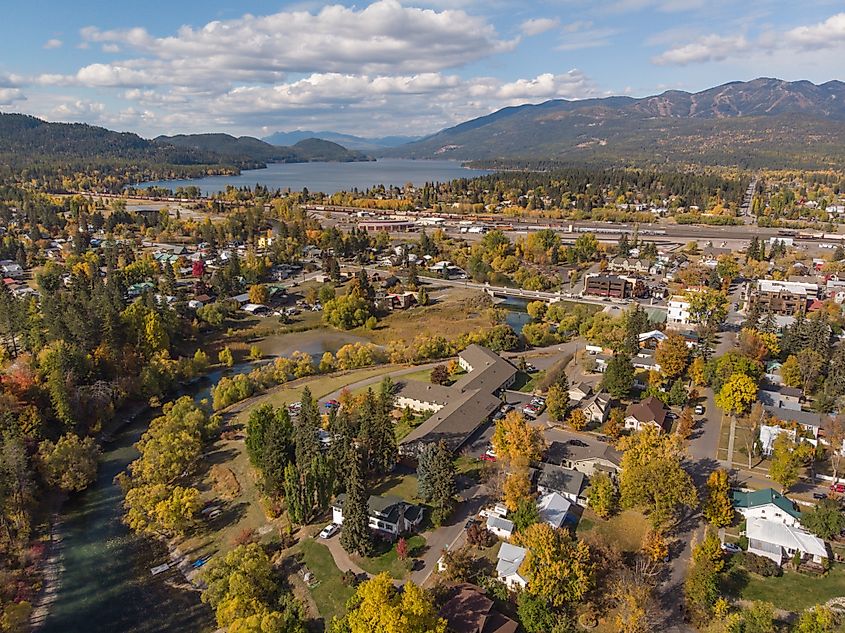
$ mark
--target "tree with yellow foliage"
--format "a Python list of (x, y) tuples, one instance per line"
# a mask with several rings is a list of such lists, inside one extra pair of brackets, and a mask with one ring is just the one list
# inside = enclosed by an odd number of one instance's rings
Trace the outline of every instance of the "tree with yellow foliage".
[(702, 511), (703, 516), (712, 525), (718, 528), (730, 526), (733, 522), (735, 513), (730, 496), (730, 487), (727, 470), (717, 469), (710, 474), (706, 484), (707, 494)]
[(568, 421), (569, 426), (576, 431), (580, 431), (587, 426), (587, 419), (583, 411), (579, 408), (575, 408), (570, 414)]
[(677, 333), (671, 332), (666, 339), (659, 344), (655, 352), (655, 360), (660, 366), (660, 373), (670, 380), (673, 380), (682, 374), (687, 366), (689, 355), (689, 349), (683, 336)]
[(531, 496), (531, 484), (528, 469), (526, 465), (522, 464), (518, 466), (514, 465), (504, 481), (503, 488), (503, 493), (505, 504), (510, 511), (516, 511), (519, 505), (522, 500)]
[(553, 608), (562, 608), (580, 601), (594, 585), (595, 568), (591, 558), (589, 546), (582, 541), (574, 541), (567, 531), (553, 528), (545, 521), (530, 526), (517, 535), (518, 543), (528, 551), (519, 571), (528, 581), (526, 590), (533, 595), (543, 599)]
[(665, 561), (669, 553), (668, 544), (664, 535), (660, 530), (651, 528), (643, 536), (641, 548), (642, 553), (652, 562), (657, 563)]
[(503, 418), (497, 421), (492, 443), (497, 459), (508, 464), (512, 462), (523, 462), (527, 465), (532, 462), (539, 461), (545, 449), (545, 443), (540, 429), (530, 425), (522, 414), (517, 411), (511, 411)]
[(446, 633), (447, 627), (446, 620), (439, 618), (432, 600), (425, 591), (412, 582), (406, 583), (401, 593), (396, 590), (389, 575), (385, 571), (360, 585), (352, 602), (357, 605), (341, 620), (334, 620), (328, 629), (330, 632), (369, 633)]

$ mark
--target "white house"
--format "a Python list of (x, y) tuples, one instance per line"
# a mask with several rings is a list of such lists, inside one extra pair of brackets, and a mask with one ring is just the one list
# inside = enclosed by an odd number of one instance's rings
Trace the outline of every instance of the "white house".
[(667, 326), (684, 326), (690, 324), (690, 303), (684, 297), (675, 295), (671, 297), (667, 305)]
[(790, 560), (796, 553), (800, 553), (802, 559), (810, 559), (817, 564), (821, 564), (828, 556), (827, 549), (824, 541), (812, 534), (798, 527), (760, 518), (752, 518), (747, 521), (746, 534), (748, 541), (748, 552), (768, 558), (780, 566), (786, 560)]
[(514, 528), (514, 523), (511, 521), (503, 517), (495, 515), (490, 515), (487, 519), (486, 525), (487, 529), (499, 538), (505, 540), (509, 540), (513, 534)]
[(732, 501), (735, 509), (748, 520), (755, 519), (763, 519), (795, 527), (800, 525), (801, 515), (792, 501), (772, 488), (745, 492), (737, 490), (732, 492)]
[(496, 567), (497, 578), (511, 590), (524, 589), (527, 585), (527, 579), (519, 574), (519, 569), (529, 550), (506, 542), (502, 544), (498, 554), (498, 559)]
[[(369, 527), (375, 531), (393, 537), (416, 530), (419, 526), (423, 517), (423, 508), (406, 502), (396, 496), (370, 496), (368, 503)], [(346, 494), (338, 494), (332, 506), (333, 522), (339, 525), (343, 524), (343, 508), (346, 498)]]
[(562, 528), (566, 521), (573, 504), (566, 498), (555, 492), (551, 492), (542, 496), (537, 504), (540, 520), (545, 522), (557, 529)]

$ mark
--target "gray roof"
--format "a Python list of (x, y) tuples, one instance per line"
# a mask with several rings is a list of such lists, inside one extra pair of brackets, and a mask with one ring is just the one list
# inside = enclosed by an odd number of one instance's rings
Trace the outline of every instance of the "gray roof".
[(467, 391), (477, 389), (482, 389), (491, 393), (500, 388), (516, 375), (517, 370), (511, 363), (492, 351), (476, 344), (472, 344), (458, 355), (472, 367), (471, 371), (456, 382), (453, 387), (460, 390)]
[(436, 384), (413, 380), (407, 380), (400, 383), (396, 396), (424, 402), (429, 402), (445, 406), (454, 395), (454, 390), (450, 387)]
[(564, 461), (577, 462), (593, 459), (602, 459), (612, 463), (618, 466), (621, 465), (621, 453), (608, 444), (600, 443), (591, 443), (584, 447), (556, 441), (551, 443), (548, 448), (544, 458), (544, 462), (559, 465)]
[(498, 574), (503, 577), (511, 576), (518, 573), (519, 569), (527, 554), (528, 550), (524, 548), (505, 542), (503, 542), (498, 553), (498, 560), (496, 568)]
[(773, 406), (764, 406), (766, 412), (780, 421), (789, 422), (795, 422), (802, 425), (806, 425), (816, 427), (821, 427), (824, 423), (824, 419), (822, 415), (818, 413), (799, 410), (793, 410), (785, 408)]
[(514, 523), (507, 519), (494, 515), (488, 517), (486, 524), (488, 529), (497, 529), (511, 533), (514, 529)]
[(404, 446), (422, 440), (435, 443), (443, 441), (450, 450), (454, 451), (464, 444), (471, 434), (501, 405), (501, 401), (490, 393), (479, 390), (475, 390), (452, 398), (448, 404), (431, 416), (401, 441)]
[(572, 470), (554, 464), (542, 463), (540, 469), (537, 484), (548, 490), (572, 495), (576, 497), (579, 496), (584, 486), (584, 474), (580, 472)]

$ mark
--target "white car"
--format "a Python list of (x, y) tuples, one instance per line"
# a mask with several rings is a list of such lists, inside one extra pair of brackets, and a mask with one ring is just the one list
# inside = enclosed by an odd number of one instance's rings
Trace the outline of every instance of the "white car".
[(333, 523), (328, 524), (330, 525), (325, 526), (318, 536), (322, 539), (328, 539), (338, 533), (340, 529), (340, 525)]

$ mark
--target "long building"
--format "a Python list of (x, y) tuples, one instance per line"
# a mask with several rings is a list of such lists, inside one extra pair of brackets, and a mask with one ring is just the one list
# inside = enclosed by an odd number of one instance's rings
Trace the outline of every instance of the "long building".
[(746, 293), (746, 311), (756, 305), (762, 313), (771, 312), (777, 315), (792, 316), (805, 312), (809, 301), (819, 297), (819, 286), (814, 283), (796, 282), (761, 279), (756, 282), (756, 286), (749, 286)]
[(583, 294), (588, 295), (624, 299), (643, 296), (645, 288), (642, 282), (638, 278), (616, 275), (612, 275), (596, 273), (588, 273), (585, 277), (585, 286)]
[(502, 404), (497, 392), (510, 386), (516, 378), (517, 370), (510, 362), (486, 348), (473, 344), (459, 354), (458, 362), (467, 373), (449, 387), (410, 380), (402, 382), (396, 396), (397, 407), (408, 407), (417, 412), (426, 411), (434, 413), (400, 442), (400, 454), (414, 457), (425, 444), (444, 442), (452, 452), (459, 450), (467, 441), (492, 415)]

